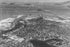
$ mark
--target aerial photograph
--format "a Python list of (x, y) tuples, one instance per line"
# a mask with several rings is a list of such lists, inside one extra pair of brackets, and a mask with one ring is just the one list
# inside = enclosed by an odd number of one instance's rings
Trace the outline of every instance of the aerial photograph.
[(0, 47), (70, 47), (70, 0), (0, 0)]

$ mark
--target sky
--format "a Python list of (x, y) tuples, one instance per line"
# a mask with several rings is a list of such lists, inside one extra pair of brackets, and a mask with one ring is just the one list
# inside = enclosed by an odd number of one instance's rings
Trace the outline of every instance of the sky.
[(67, 0), (0, 0), (0, 4), (2, 2), (60, 2), (69, 1)]

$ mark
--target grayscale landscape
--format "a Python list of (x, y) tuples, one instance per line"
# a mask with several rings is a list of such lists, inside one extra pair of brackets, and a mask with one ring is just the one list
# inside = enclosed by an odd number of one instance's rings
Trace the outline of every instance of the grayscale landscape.
[(70, 1), (67, 1), (63, 2), (4, 2), (0, 3), (0, 47), (70, 47)]

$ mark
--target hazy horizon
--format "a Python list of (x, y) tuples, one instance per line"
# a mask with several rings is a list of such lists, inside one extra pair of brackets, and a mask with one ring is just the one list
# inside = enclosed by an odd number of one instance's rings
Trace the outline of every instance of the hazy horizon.
[(61, 2), (70, 1), (68, 0), (0, 0), (0, 3), (5, 2)]
[[(12, 17), (12, 16), (9, 15), (20, 15), (20, 14), (23, 14), (25, 12), (23, 11), (24, 9), (23, 9), (23, 6), (21, 7), (18, 6), (17, 8), (19, 7), (19, 9), (16, 10), (16, 8), (14, 9), (12, 8), (7, 9), (6, 7), (5, 9), (0, 8), (0, 16), (1, 18), (0, 18), (0, 21), (2, 19), (8, 18), (9, 16)], [(46, 6), (41, 6), (41, 8), (44, 8), (45, 10), (50, 10), (50, 11), (53, 11), (55, 13), (59, 15), (62, 15), (62, 16), (66, 15), (66, 17), (70, 15), (70, 9), (68, 9), (67, 7), (63, 7), (63, 6), (55, 6), (55, 5), (50, 5), (50, 4), (46, 5)], [(19, 2), (28, 2), (28, 0), (23, 0), (23, 1), (22, 0), (18, 0), (17, 1), (16, 0), (14, 1), (14, 0), (0, 0), (2, 2), (4, 1), (4, 2), (16, 2), (19, 3)], [(38, 2), (39, 1), (39, 2), (45, 1), (45, 2), (48, 1), (48, 0), (46, 0), (46, 1), (45, 0), (36, 0), (36, 1), (35, 0), (33, 0), (34, 1), (36, 2), (37, 1)], [(53, 0), (49, 0), (51, 3), (52, 1), (54, 2)], [(29, 0), (31, 2), (32, 0)], [(66, 0), (65, 1), (66, 1)], [(37, 4), (37, 3), (36, 4)], [(47, 7), (46, 7), (47, 6)], [(27, 10), (26, 11), (27, 11)]]

